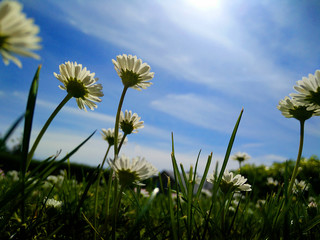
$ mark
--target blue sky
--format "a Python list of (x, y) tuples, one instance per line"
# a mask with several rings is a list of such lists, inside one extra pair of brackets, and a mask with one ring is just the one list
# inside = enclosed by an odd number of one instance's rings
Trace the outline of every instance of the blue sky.
[[(11, 64), (7, 66), (0, 64), (0, 133), (4, 133), (25, 108), (28, 89), (38, 64), (42, 64), (39, 91), (33, 129), (33, 139), (56, 106), (60, 103), (66, 93), (58, 88), (59, 82), (52, 73), (58, 73), (60, 64), (66, 61), (76, 61), (95, 73), (103, 87), (104, 97), (96, 110), (85, 112), (78, 109), (73, 98), (53, 121), (34, 155), (41, 159), (53, 154), (62, 149), (62, 155), (66, 154), (96, 129), (97, 133), (82, 149), (73, 156), (71, 162), (83, 163), (95, 166), (101, 162), (107, 147), (99, 132), (101, 128), (114, 127), (114, 118), (123, 85), (110, 60), (123, 53), (136, 55), (150, 65), (155, 75), (152, 86), (142, 92), (129, 88), (123, 108), (137, 113), (146, 124), (137, 134), (131, 134), (122, 152), (131, 157), (143, 156), (160, 170), (171, 168), (171, 132), (174, 133), (177, 158), (187, 168), (196, 161), (197, 154), (201, 148), (200, 170), (204, 168), (208, 154), (213, 151), (213, 164), (223, 159), (232, 130), (242, 108), (244, 112), (232, 153), (243, 150), (252, 156), (248, 163), (269, 165), (273, 162), (296, 158), (299, 141), (299, 121), (284, 118), (276, 107), (279, 101), (292, 92), (296, 81), (320, 68), (320, 16), (320, 5), (318, 1), (258, 1), (252, 0), (218, 1), (190, 0), (126, 1), (80, 0), (48, 1), (22, 0), (27, 17), (32, 17), (40, 28), (42, 49), (36, 52), (41, 56), (41, 60), (22, 58), (23, 69)], [(306, 122), (305, 142), (303, 156), (320, 155), (320, 117), (314, 117)], [(237, 169), (237, 162), (229, 160), (228, 169)], [(15, 137), (22, 135), (20, 127)]]

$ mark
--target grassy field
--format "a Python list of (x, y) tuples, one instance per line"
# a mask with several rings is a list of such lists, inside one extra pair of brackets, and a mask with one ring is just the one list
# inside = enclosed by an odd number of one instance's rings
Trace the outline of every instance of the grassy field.
[(121, 191), (114, 178), (108, 185), (108, 174), (104, 175), (98, 184), (96, 174), (86, 174), (79, 180), (67, 170), (61, 170), (58, 175), (48, 175), (49, 169), (36, 173), (30, 172), (24, 185), (24, 196), (21, 191), (23, 187), (20, 172), (13, 170), (1, 173), (0, 182), (0, 198), (1, 228), (0, 239), (184, 239), (318, 239), (320, 235), (320, 218), (318, 207), (320, 200), (318, 187), (320, 162), (318, 158), (303, 159), (298, 181), (291, 196), (286, 193), (285, 188), (288, 183), (288, 177), (285, 170), (292, 171), (294, 166), (294, 160), (286, 163), (274, 163), (271, 167), (247, 165), (242, 166), (241, 174), (247, 178), (252, 187), (252, 191), (244, 192), (231, 189), (224, 191), (196, 175), (181, 174), (169, 179), (165, 173), (144, 182), (145, 186), (131, 185)]

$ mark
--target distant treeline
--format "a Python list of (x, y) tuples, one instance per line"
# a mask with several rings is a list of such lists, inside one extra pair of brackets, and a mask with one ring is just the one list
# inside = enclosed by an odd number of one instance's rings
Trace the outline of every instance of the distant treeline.
[[(75, 176), (78, 181), (82, 181), (84, 177), (85, 178), (86, 178), (94, 172), (97, 168), (98, 167), (94, 167), (82, 164), (64, 162), (64, 163), (59, 164), (59, 167), (51, 174), (54, 175), (59, 175), (61, 170), (66, 170), (70, 175)], [(0, 152), (0, 169), (1, 169), (5, 172), (12, 170), (15, 170), (20, 171), (20, 165), (21, 167), (19, 154), (13, 154), (9, 152)], [(36, 168), (42, 162), (38, 160), (32, 160), (30, 163), (29, 169), (30, 171)]]

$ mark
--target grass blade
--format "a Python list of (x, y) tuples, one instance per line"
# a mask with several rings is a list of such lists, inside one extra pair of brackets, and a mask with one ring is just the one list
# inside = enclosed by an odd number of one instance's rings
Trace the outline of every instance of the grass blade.
[(219, 186), (220, 183), (227, 164), (232, 148), (235, 138), (240, 122), (243, 113), (243, 109), (242, 109), (236, 123), (231, 136), (229, 142), (225, 156), (220, 172), (218, 179), (215, 183), (213, 187), (213, 194), (211, 204), (205, 223), (206, 225), (203, 232), (202, 239), (205, 239), (205, 236), (208, 229), (209, 219), (212, 211)]
[(225, 170), (228, 162), (229, 158), (233, 145), (236, 135), (240, 122), (243, 113), (243, 109), (242, 109), (239, 116), (234, 128), (230, 139), (229, 142), (227, 149), (222, 166), (220, 172), (218, 179), (214, 187), (213, 195), (215, 195), (220, 183)]
[(5, 147), (5, 143), (9, 138), (17, 127), (18, 125), (23, 119), (25, 115), (26, 114), (22, 114), (13, 124), (9, 130), (7, 132), (1, 140), (0, 138), (0, 150), (4, 149)]
[(37, 94), (38, 90), (39, 80), (39, 75), (41, 67), (41, 64), (37, 69), (32, 82), (29, 92), (28, 100), (26, 109), (25, 120), (23, 136), (22, 147), (22, 151), (21, 168), (23, 176), (23, 178), (27, 170), (29, 163), (27, 162), (27, 158), (29, 147), (32, 125)]
[(212, 152), (208, 157), (208, 159), (206, 165), (205, 170), (203, 175), (199, 186), (196, 194), (195, 201), (198, 201), (200, 195), (204, 184), (206, 180), (207, 175), (211, 164), (212, 156)]

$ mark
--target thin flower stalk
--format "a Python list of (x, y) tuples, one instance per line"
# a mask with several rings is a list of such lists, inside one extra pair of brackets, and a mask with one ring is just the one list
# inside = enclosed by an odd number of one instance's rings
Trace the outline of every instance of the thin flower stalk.
[(151, 67), (147, 63), (143, 63), (141, 59), (139, 59), (135, 56), (123, 54), (116, 57), (117, 60), (112, 59), (113, 64), (115, 69), (117, 73), (121, 79), (124, 87), (121, 95), (117, 111), (115, 123), (115, 140), (114, 155), (114, 159), (118, 159), (117, 158), (119, 154), (118, 143), (119, 119), (121, 110), (126, 92), (129, 87), (138, 90), (145, 89), (152, 84), (150, 81), (154, 76), (154, 72), (150, 72)]
[(125, 96), (126, 93), (128, 89), (128, 87), (124, 86), (120, 99), (118, 106), (116, 117), (115, 126), (114, 144), (114, 159), (117, 159), (119, 153), (118, 144), (119, 126), (120, 118), (120, 114), (123, 103)]
[[(106, 152), (101, 165), (99, 169), (98, 177), (97, 179), (95, 193), (95, 197), (94, 214), (94, 226), (96, 230), (97, 228), (97, 214), (98, 202), (99, 190), (100, 182), (103, 171), (103, 167), (105, 163), (107, 157), (110, 149), (112, 145), (109, 144)], [(95, 232), (95, 236), (94, 239), (96, 239), (97, 235)]]
[(119, 144), (118, 152), (119, 151), (120, 153), (121, 148), (125, 141), (127, 135), (125, 132), (124, 135)]
[(40, 141), (50, 124), (54, 118), (62, 108), (72, 97), (70, 94), (67, 94), (66, 96), (56, 108), (50, 116), (42, 128), (37, 137), (29, 153), (28, 154), (28, 163), (31, 160), (38, 145)]
[(291, 94), (292, 98), (286, 97), (282, 100), (280, 101), (278, 106), (277, 107), (286, 118), (294, 118), (300, 121), (300, 140), (298, 154), (295, 167), (291, 177), (288, 189), (288, 194), (290, 195), (292, 193), (292, 189), (296, 178), (298, 173), (298, 169), (300, 164), (303, 147), (304, 135), (304, 122), (313, 116), (319, 116), (320, 113), (317, 108), (307, 103), (297, 101), (297, 97), (293, 94)]
[(117, 221), (119, 209), (122, 197), (125, 187), (126, 186), (122, 185), (121, 184), (119, 193), (117, 190), (118, 188), (118, 184), (116, 180), (114, 191), (114, 199), (115, 199), (112, 216), (113, 216), (112, 223), (112, 239), (115, 240), (116, 238), (116, 233)]
[(300, 123), (300, 138), (299, 149), (297, 158), (295, 167), (293, 173), (289, 184), (288, 191), (289, 196), (292, 192), (292, 189), (296, 178), (297, 176), (300, 163), (301, 159), (302, 152), (303, 148), (304, 138), (304, 125), (305, 121), (301, 120)]
[[(108, 129), (102, 129), (101, 132), (102, 137), (106, 142), (107, 140), (108, 146), (107, 151), (105, 155), (101, 166), (99, 169), (98, 180), (97, 180), (95, 196), (95, 220), (94, 225), (96, 228), (96, 223), (97, 209), (99, 190), (98, 192), (101, 177), (103, 172), (103, 168), (105, 161), (106, 160), (110, 149), (114, 144), (114, 138), (115, 130), (110, 128)], [(110, 191), (112, 179), (112, 175), (113, 173), (111, 168), (109, 174), (108, 186), (106, 190), (107, 201), (106, 206), (107, 204), (107, 214), (106, 214), (108, 217), (109, 205), (109, 201)], [(121, 145), (127, 141), (126, 136), (122, 136), (122, 134), (119, 134), (119, 138), (121, 139), (120, 145), (121, 143)], [(96, 235), (95, 233), (95, 237), (96, 239)]]

